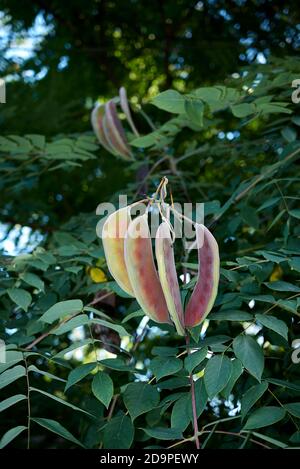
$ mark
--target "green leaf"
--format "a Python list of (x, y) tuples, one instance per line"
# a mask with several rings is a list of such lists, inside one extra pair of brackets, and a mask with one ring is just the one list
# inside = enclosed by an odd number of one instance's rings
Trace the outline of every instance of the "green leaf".
[(264, 202), (257, 210), (257, 212), (261, 211), (274, 205), (280, 201), (281, 199), (281, 197), (273, 197)]
[(78, 254), (80, 254), (80, 249), (79, 249), (76, 247), (71, 245), (67, 245), (65, 246), (60, 246), (57, 250), (58, 254), (61, 256), (65, 257), (74, 256)]
[(259, 111), (263, 113), (263, 114), (276, 113), (281, 113), (290, 114), (292, 111), (290, 109), (286, 109), (284, 106), (289, 105), (286, 103), (276, 103), (275, 102), (271, 103), (261, 104), (259, 107)]
[(222, 355), (214, 355), (208, 362), (205, 369), (204, 377), (204, 381), (207, 392), (209, 397), (211, 398), (215, 397), (218, 393), (224, 389), (228, 382), (230, 378), (232, 371), (232, 363), (230, 359), (226, 356)]
[(300, 292), (300, 287), (299, 287), (288, 282), (282, 281), (276, 281), (274, 282), (266, 282), (264, 283), (269, 289), (277, 291), (289, 292), (293, 292), (297, 293)]
[(57, 335), (61, 335), (66, 333), (76, 328), (77, 327), (85, 325), (89, 323), (89, 319), (87, 315), (83, 314), (79, 314), (79, 315), (72, 318), (66, 322), (60, 325), (58, 328), (53, 331), (53, 334)]
[(291, 209), (293, 210), (289, 210), (289, 214), (293, 217), (299, 219), (300, 219), (300, 209)]
[[(205, 385), (204, 380), (203, 378), (199, 378), (194, 384), (196, 400), (196, 405), (197, 415), (198, 419), (200, 415), (201, 415), (205, 408), (208, 400), (208, 397)], [(192, 404), (191, 399), (190, 399), (188, 407), (188, 412), (191, 422), (193, 419), (193, 415)]]
[(236, 382), (243, 372), (243, 368), (241, 363), (239, 359), (236, 359), (232, 360), (232, 373), (230, 378), (226, 386), (221, 393), (226, 399), (228, 399), (233, 388)]
[(4, 400), (0, 402), (0, 411), (1, 413), (4, 409), (5, 410), (11, 406), (27, 398), (25, 395), (21, 394), (17, 394)]
[(282, 448), (287, 448), (288, 446), (287, 444), (270, 437), (254, 431), (252, 431), (251, 434), (265, 441), (274, 445), (275, 446)]
[(189, 332), (193, 341), (197, 343), (199, 340), (200, 335), (202, 327), (202, 324), (201, 324), (189, 329)]
[[(220, 107), (220, 103), (222, 100), (222, 91), (223, 90), (218, 87), (202, 87), (195, 90), (195, 95), (199, 98), (207, 103), (211, 108)], [(225, 104), (221, 104), (222, 107)]]
[[(281, 299), (276, 302), (277, 306), (286, 311), (290, 312), (294, 314), (298, 314), (297, 311), (297, 300), (283, 300)], [(274, 303), (275, 305), (275, 302)]]
[(183, 438), (182, 433), (183, 432), (179, 429), (173, 428), (158, 427), (154, 428), (143, 428), (143, 430), (146, 434), (152, 438), (158, 439), (161, 440), (176, 440), (181, 439)]
[(278, 319), (272, 316), (269, 316), (261, 314), (256, 314), (255, 316), (258, 321), (264, 326), (274, 331), (283, 337), (287, 340), (288, 338), (288, 328), (284, 321)]
[(185, 98), (178, 92), (174, 90), (168, 90), (161, 93), (152, 99), (152, 104), (159, 108), (168, 112), (173, 113), (180, 114), (185, 112)]
[(85, 306), (83, 309), (84, 312), (91, 312), (109, 321), (112, 319), (106, 314), (104, 312), (90, 306)]
[(231, 106), (231, 109), (234, 116), (239, 118), (243, 118), (248, 116), (254, 113), (256, 109), (254, 104), (248, 103), (243, 103), (239, 104), (235, 104)]
[(113, 396), (114, 390), (113, 381), (107, 373), (99, 371), (93, 378), (92, 387), (92, 391), (95, 396), (99, 401), (103, 403), (107, 409)]
[(31, 418), (31, 420), (50, 431), (84, 448), (84, 445), (76, 438), (64, 427), (58, 422), (54, 420), (50, 419), (42, 418)]
[(165, 398), (162, 399), (159, 406), (161, 409), (161, 415), (163, 415), (164, 411), (164, 409), (166, 409), (181, 397), (186, 395), (186, 392), (174, 392), (176, 393), (167, 394)]
[(296, 384), (291, 382), (279, 379), (273, 378), (267, 378), (267, 380), (269, 383), (274, 384), (278, 386), (300, 392), (300, 384)]
[(293, 403), (285, 404), (284, 407), (290, 414), (298, 418), (300, 418), (300, 402), (295, 402), (297, 403)]
[(23, 426), (17, 426), (7, 431), (3, 436), (0, 441), (0, 449), (2, 449), (6, 446), (13, 440), (22, 432), (25, 430), (27, 430), (27, 427)]
[(127, 315), (126, 316), (122, 321), (122, 323), (125, 323), (132, 319), (132, 318), (141, 317), (145, 315), (144, 311), (141, 309), (137, 310), (139, 311), (134, 311), (134, 312)]
[(297, 132), (291, 127), (285, 127), (281, 130), (281, 134), (286, 141), (290, 143), (291, 142), (295, 141), (297, 137)]
[(79, 411), (84, 413), (90, 415), (89, 412), (86, 411), (78, 407), (63, 399), (59, 397), (49, 393), (45, 391), (34, 387), (30, 387), (30, 391), (33, 392), (38, 392), (43, 395), (56, 401), (76, 411)]
[(192, 100), (191, 100), (187, 98), (185, 102), (185, 111), (188, 118), (195, 124), (201, 127), (203, 126), (203, 117), (204, 107), (203, 103), (199, 100), (198, 101)]
[(221, 268), (220, 271), (220, 275), (224, 276), (228, 281), (234, 283), (232, 284), (237, 284), (239, 279), (239, 273), (235, 271), (227, 270), (223, 268)]
[(297, 270), (295, 271), (300, 272), (300, 256), (296, 257), (293, 257), (288, 261), (290, 266), (291, 270)]
[(115, 331), (121, 336), (128, 336), (130, 335), (128, 331), (123, 327), (119, 325), (100, 319), (91, 319), (90, 322), (92, 324), (99, 324), (107, 328), (111, 329)]
[(296, 431), (289, 439), (290, 442), (291, 440), (291, 442), (296, 444), (300, 443), (300, 431)]
[(24, 282), (36, 288), (41, 291), (44, 291), (44, 283), (36, 274), (24, 272), (20, 277)]
[(0, 373), (1, 373), (12, 366), (23, 360), (23, 355), (21, 352), (17, 351), (6, 350), (5, 357), (5, 363), (0, 363)]
[(204, 339), (200, 341), (198, 345), (203, 347), (206, 346), (210, 346), (215, 345), (222, 344), (231, 340), (231, 337), (223, 335), (216, 335), (214, 336), (208, 336)]
[(93, 340), (91, 339), (86, 339), (79, 341), (75, 342), (71, 345), (69, 347), (65, 348), (53, 356), (53, 358), (61, 358), (68, 353), (73, 351), (79, 348), (84, 347), (88, 345), (93, 343)]
[(17, 365), (12, 368), (7, 370), (2, 373), (0, 381), (0, 389), (1, 389), (18, 379), (25, 376), (26, 372), (24, 367), (20, 365)]
[(70, 267), (66, 267), (63, 269), (67, 272), (74, 273), (74, 274), (78, 274), (83, 268), (83, 266), (68, 266)]
[(284, 257), (279, 255), (272, 252), (271, 252), (260, 250), (261, 251), (257, 251), (257, 254), (261, 255), (267, 260), (272, 261), (270, 262), (280, 263), (285, 261), (287, 259)]
[(38, 369), (35, 365), (31, 365), (28, 367), (28, 371), (37, 373), (42, 375), (52, 380), (56, 380), (61, 382), (65, 382), (67, 381), (51, 373), (47, 372), (43, 370)]
[(261, 428), (272, 425), (276, 423), (284, 418), (286, 414), (286, 412), (283, 408), (274, 406), (265, 406), (267, 407), (262, 407), (254, 411), (249, 417), (243, 430), (250, 430), (254, 429)]
[(281, 210), (276, 216), (275, 216), (270, 224), (267, 229), (267, 232), (271, 230), (271, 228), (277, 224), (278, 222), (283, 216), (286, 212), (286, 209)]
[(26, 137), (28, 137), (31, 141), (33, 145), (39, 149), (44, 149), (45, 143), (45, 136), (37, 134), (27, 134)]
[(118, 415), (110, 420), (106, 426), (104, 431), (103, 440), (103, 445), (105, 449), (126, 449), (130, 448), (133, 441), (134, 433), (134, 427), (129, 417), (122, 413), (122, 415)]
[(162, 138), (162, 135), (157, 131), (155, 131), (143, 136), (135, 138), (131, 141), (130, 140), (130, 145), (131, 145), (138, 148), (148, 148), (156, 144), (159, 144)]
[(260, 382), (264, 367), (264, 356), (263, 351), (254, 338), (243, 334), (235, 338), (233, 342), (233, 349), (236, 356), (242, 363), (245, 368)]
[(268, 387), (268, 383), (266, 382), (262, 382), (262, 383), (255, 385), (248, 389), (242, 397), (241, 402), (241, 410), (242, 418), (244, 418), (249, 411), (253, 406), (262, 396), (264, 394)]
[(242, 311), (236, 310), (222, 310), (216, 313), (211, 313), (208, 318), (209, 320), (224, 321), (222, 320), (233, 321), (252, 321), (253, 317), (250, 313)]
[(131, 372), (135, 371), (134, 367), (131, 365), (127, 365), (122, 359), (116, 358), (110, 358), (108, 359), (104, 359), (99, 361), (101, 364), (102, 365), (108, 368), (119, 371), (127, 371)]
[(163, 377), (174, 374), (181, 370), (182, 366), (182, 362), (179, 358), (173, 357), (155, 357), (151, 362), (149, 366), (150, 369), (156, 377), (157, 381)]
[(191, 397), (190, 393), (186, 393), (186, 394), (179, 398), (175, 403), (172, 410), (171, 417), (171, 428), (179, 429), (181, 431), (185, 431), (188, 426), (190, 422), (190, 417), (188, 412), (188, 408), (191, 398)]
[(135, 383), (131, 383), (127, 386), (123, 396), (124, 403), (129, 412), (132, 419), (133, 420), (140, 415), (149, 411), (158, 406), (159, 402), (159, 394), (156, 388), (146, 383), (141, 383), (137, 382)]
[(208, 352), (208, 347), (201, 348), (202, 349), (192, 353), (187, 356), (184, 361), (184, 366), (190, 375), (194, 369), (205, 359)]
[(175, 357), (178, 353), (178, 348), (174, 347), (164, 346), (154, 346), (151, 351), (152, 355), (153, 355), (161, 357)]
[(19, 288), (12, 288), (7, 290), (7, 292), (12, 301), (20, 307), (26, 312), (27, 312), (28, 308), (32, 301), (32, 298), (30, 293), (23, 289)]
[(75, 368), (69, 373), (67, 382), (65, 388), (65, 392), (72, 386), (77, 383), (83, 379), (93, 371), (97, 365), (96, 361), (95, 363), (90, 363), (84, 364)]
[(70, 300), (59, 302), (52, 306), (41, 316), (40, 320), (49, 324), (51, 324), (57, 320), (63, 318), (68, 315), (76, 313), (82, 311), (83, 307), (83, 302), (77, 299), (75, 300)]
[(168, 380), (161, 381), (157, 384), (157, 388), (161, 390), (168, 389), (166, 390), (171, 390), (176, 389), (182, 387), (190, 386), (189, 379), (190, 378), (181, 376), (179, 377), (175, 377), (167, 379)]
[[(112, 291), (117, 294), (116, 295), (121, 297), (124, 298), (131, 298), (131, 296), (127, 293), (119, 286), (117, 282), (114, 281), (108, 282), (100, 285), (104, 288), (108, 287), (109, 291)], [(97, 290), (95, 291), (98, 291), (98, 288), (96, 284)]]

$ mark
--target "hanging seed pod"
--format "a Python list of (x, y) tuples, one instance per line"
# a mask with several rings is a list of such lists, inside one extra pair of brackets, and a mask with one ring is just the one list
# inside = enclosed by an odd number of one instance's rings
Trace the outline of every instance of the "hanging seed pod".
[(174, 251), (169, 227), (166, 222), (162, 222), (157, 231), (155, 245), (156, 257), (161, 285), (163, 291), (170, 315), (175, 325), (177, 331), (179, 335), (184, 335), (184, 318), (182, 305), (174, 258)]
[(110, 143), (113, 149), (122, 157), (127, 160), (131, 160), (132, 156), (127, 140), (123, 127), (119, 118), (117, 114), (116, 107), (115, 103), (111, 100), (105, 104), (105, 112), (104, 129), (106, 136)]
[(129, 278), (136, 298), (139, 304), (146, 314), (155, 321), (161, 323), (171, 323), (168, 312), (168, 309), (160, 282), (155, 266), (152, 251), (152, 246), (148, 224), (147, 215), (144, 214), (136, 218), (130, 223), (125, 239), (125, 261)]
[(124, 87), (121, 87), (119, 91), (120, 103), (122, 109), (133, 132), (138, 138), (139, 134), (136, 128), (132, 119), (132, 118), (128, 102), (126, 90)]
[(186, 309), (185, 314), (185, 323), (186, 327), (193, 327), (201, 323), (209, 313), (214, 303), (217, 294), (219, 278), (219, 271), (220, 265), (218, 244), (213, 236), (207, 228), (204, 225), (196, 224), (196, 237), (198, 252), (198, 260), (199, 264), (198, 279)]
[(112, 276), (124, 291), (131, 296), (135, 296), (127, 272), (124, 255), (124, 241), (127, 230), (131, 220), (128, 206), (112, 213), (104, 223), (102, 233), (102, 240), (103, 246), (108, 268)]
[(91, 121), (93, 129), (101, 145), (109, 152), (115, 155), (116, 155), (116, 153), (111, 146), (109, 141), (106, 136), (103, 125), (104, 115), (105, 110), (104, 105), (97, 104), (93, 110), (91, 116)]

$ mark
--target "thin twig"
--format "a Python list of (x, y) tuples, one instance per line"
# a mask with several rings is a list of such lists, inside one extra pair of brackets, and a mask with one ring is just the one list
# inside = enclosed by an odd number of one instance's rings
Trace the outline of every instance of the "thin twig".
[(225, 210), (220, 212), (212, 221), (210, 224), (211, 225), (218, 221), (229, 207), (234, 204), (238, 202), (248, 194), (257, 184), (261, 182), (267, 177), (273, 173), (275, 165), (280, 166), (289, 161), (296, 155), (300, 152), (298, 147), (296, 150), (288, 155), (281, 161), (271, 166), (264, 172), (254, 178), (251, 183), (249, 183), (245, 189), (234, 197), (231, 203), (229, 205), (230, 198), (225, 205), (228, 205)]
[(176, 160), (177, 163), (181, 162), (187, 159), (188, 158), (198, 154), (203, 153), (207, 151), (208, 146), (203, 146), (200, 148), (198, 148), (189, 152), (178, 158)]
[(88, 324), (88, 328), (89, 328), (90, 335), (92, 342), (93, 351), (95, 356), (95, 360), (97, 364), (97, 371), (99, 371), (99, 365), (97, 352), (95, 344), (95, 340), (93, 335), (91, 326), (92, 325)]
[[(196, 405), (195, 388), (192, 371), (189, 376), (190, 383), (191, 387), (191, 394), (192, 406), (193, 418), (194, 438), (197, 450), (198, 449), (200, 449), (200, 444), (198, 436), (199, 430), (198, 430), (197, 409)], [(190, 349), (189, 345), (190, 345), (189, 337), (187, 334), (185, 338), (186, 340), (187, 353), (190, 354)]]
[[(232, 432), (219, 430), (215, 430), (215, 432), (213, 433), (234, 436), (245, 439), (248, 437), (239, 433)], [(187, 438), (180, 441), (168, 447), (168, 449), (171, 449), (187, 442), (195, 441), (194, 440), (194, 435), (193, 437)], [(272, 449), (272, 448), (252, 438), (249, 438), (251, 442), (261, 446), (266, 449)], [(203, 434), (211, 433), (211, 430), (205, 430), (198, 433), (198, 436), (201, 436)]]
[[(47, 337), (52, 334), (54, 330), (55, 330), (63, 324), (67, 322), (75, 317), (82, 312), (80, 311), (69, 317), (68, 317), (63, 320), (58, 324), (53, 327), (47, 332), (44, 333), (28, 345), (25, 349), (26, 351), (31, 349), (40, 342)], [(96, 304), (111, 295), (115, 293), (113, 292), (109, 292), (105, 294), (98, 298), (94, 298), (94, 300), (90, 302), (87, 306), (91, 306)]]
[(150, 176), (158, 166), (168, 159), (168, 156), (164, 156), (157, 161), (156, 161), (150, 169), (145, 177), (141, 182), (138, 187), (134, 196), (134, 200), (140, 193), (141, 187), (143, 187)]
[(117, 400), (119, 396), (119, 394), (116, 394), (113, 398), (111, 404), (109, 412), (107, 417), (107, 421), (110, 421), (112, 417), (115, 407)]
[(23, 352), (23, 356), (25, 364), (26, 375), (27, 391), (27, 407), (28, 411), (27, 424), (27, 449), (30, 449), (30, 444), (31, 424), (31, 411), (30, 396), (30, 392), (29, 373), (28, 368), (27, 359), (24, 353)]

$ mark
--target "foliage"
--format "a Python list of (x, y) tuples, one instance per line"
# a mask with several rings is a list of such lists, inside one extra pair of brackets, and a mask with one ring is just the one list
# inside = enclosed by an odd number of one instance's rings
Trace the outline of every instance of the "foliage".
[[(227, 69), (217, 83), (200, 86), (195, 79), (189, 89), (169, 89), (155, 96), (147, 107), (136, 108), (133, 116), (141, 135), (137, 138), (127, 132), (135, 158), (133, 162), (124, 162), (100, 148), (91, 132), (61, 134), (56, 136), (4, 134), (0, 141), (1, 188), (3, 193), (2, 221), (7, 223), (6, 239), (17, 222), (32, 228), (29, 248), (15, 256), (2, 255), (0, 273), (0, 338), (6, 342), (6, 363), (0, 363), (1, 382), (1, 447), (76, 447), (95, 448), (164, 447), (194, 448), (190, 373), (194, 378), (194, 385), (201, 447), (219, 448), (260, 447), (280, 448), (297, 446), (299, 442), (299, 406), (300, 384), (299, 365), (291, 362), (292, 342), (299, 334), (300, 272), (299, 189), (299, 109), (291, 100), (291, 83), (300, 73), (300, 60), (294, 57), (271, 59), (266, 65), (249, 64), (240, 73), (226, 78)], [(222, 269), (218, 295), (214, 308), (201, 327), (192, 329), (189, 348), (170, 326), (145, 321), (137, 303), (121, 291), (108, 272), (101, 242), (96, 233), (96, 204), (108, 199), (116, 204), (118, 193), (127, 193), (130, 202), (154, 191), (163, 175), (168, 177), (174, 199), (178, 202), (205, 202), (205, 222), (219, 242)], [(196, 280), (196, 258), (192, 252), (189, 256), (178, 243), (176, 250), (177, 271), (190, 274), (190, 283), (180, 285), (183, 299), (190, 295)]]

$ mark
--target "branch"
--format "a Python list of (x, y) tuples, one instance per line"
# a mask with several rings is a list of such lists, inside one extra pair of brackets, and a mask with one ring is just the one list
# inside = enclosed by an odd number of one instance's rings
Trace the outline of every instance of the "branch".
[[(208, 227), (209, 227), (220, 219), (227, 210), (234, 204), (238, 202), (248, 194), (258, 184), (278, 170), (282, 166), (283, 166), (288, 162), (293, 159), (293, 157), (300, 153), (300, 148), (297, 148), (296, 150), (289, 154), (282, 160), (274, 164), (267, 168), (265, 172), (258, 175), (250, 181), (250, 183), (240, 192), (236, 191), (228, 200), (223, 206), (222, 210), (220, 212), (211, 222)], [(245, 181), (239, 186), (240, 187), (245, 184)]]
[[(31, 349), (40, 342), (50, 335), (56, 329), (71, 319), (72, 319), (80, 313), (80, 312), (81, 311), (77, 312), (71, 316), (66, 318), (58, 324), (53, 327), (47, 332), (43, 333), (42, 335), (37, 338), (25, 348), (26, 351)], [(100, 302), (105, 298), (113, 294), (113, 292), (110, 292), (105, 294), (99, 298), (96, 298), (91, 302), (86, 306), (91, 306), (96, 304)]]
[[(248, 434), (247, 432), (247, 435), (243, 435), (239, 433), (231, 432), (229, 431), (215, 430), (214, 433), (219, 434), (228, 435), (238, 437), (244, 439), (249, 438)], [(168, 447), (168, 449), (171, 449), (175, 447), (179, 446), (184, 443), (194, 441), (195, 437), (193, 436), (194, 437), (187, 438), (180, 441)], [(266, 449), (272, 449), (272, 448), (252, 438), (250, 438), (251, 442), (261, 446)], [(211, 430), (203, 430), (205, 431), (198, 432), (197, 436), (201, 436), (203, 434), (211, 433)]]
[[(192, 371), (189, 376), (190, 383), (191, 387), (191, 396), (192, 404), (193, 420), (194, 434), (194, 438), (197, 450), (198, 449), (200, 449), (200, 444), (198, 436), (199, 432), (198, 428), (197, 413), (196, 401), (195, 392), (195, 388)], [(189, 340), (189, 336), (187, 334), (185, 338), (186, 340), (187, 353), (190, 354)]]

